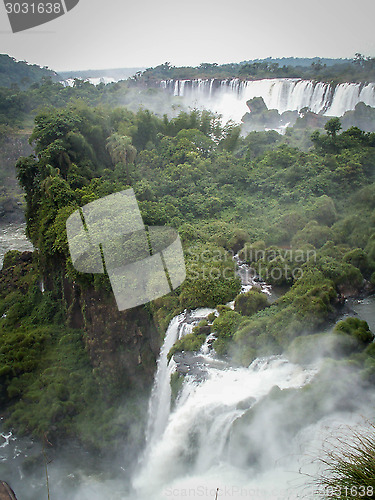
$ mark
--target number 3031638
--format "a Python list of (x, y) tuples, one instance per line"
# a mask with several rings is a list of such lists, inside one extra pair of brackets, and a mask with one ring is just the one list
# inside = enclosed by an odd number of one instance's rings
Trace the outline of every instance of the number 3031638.
[(60, 3), (14, 3), (5, 3), (6, 12), (9, 14), (59, 14), (62, 8)]

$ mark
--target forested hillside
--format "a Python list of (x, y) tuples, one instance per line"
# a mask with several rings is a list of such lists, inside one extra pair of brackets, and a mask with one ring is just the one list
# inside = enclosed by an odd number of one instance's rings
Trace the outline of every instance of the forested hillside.
[(315, 58), (309, 59), (289, 58), (277, 59), (269, 58), (262, 60), (251, 60), (238, 63), (219, 64), (215, 63), (202, 63), (196, 67), (176, 67), (167, 62), (153, 68), (148, 68), (144, 73), (135, 76), (137, 81), (150, 84), (151, 82), (169, 79), (177, 79), (214, 78), (219, 79), (232, 78), (249, 79), (276, 78), (298, 78), (337, 83), (346, 82), (362, 82), (375, 81), (375, 58), (367, 57), (358, 52), (353, 59), (337, 60)]
[[(279, 353), (292, 347), (297, 358), (311, 349), (305, 346), (335, 321), (345, 297), (371, 292), (375, 283), (375, 169), (375, 135), (353, 128), (341, 133), (339, 119), (329, 120), (323, 133), (312, 134), (312, 147), (304, 152), (270, 132), (252, 133), (241, 139), (237, 126), (223, 127), (215, 115), (205, 112), (182, 113), (175, 118), (160, 118), (145, 110), (134, 113), (124, 108), (108, 109), (78, 102), (61, 109), (50, 108), (37, 115), (31, 139), (36, 153), (17, 162), (18, 178), (26, 193), (27, 233), (38, 251), (27, 259), (14, 252), (7, 256), (1, 278), (1, 353), (2, 409), (8, 417), (7, 424), (21, 433), (48, 434), (50, 440), (72, 435), (97, 448), (114, 445), (117, 436), (129, 433), (129, 415), (114, 426), (109, 423), (126, 395), (136, 414), (143, 408), (133, 390), (147, 387), (151, 380), (159, 341), (150, 318), (162, 337), (169, 321), (179, 311), (200, 306), (219, 307), (220, 316), (185, 337), (173, 350), (198, 349), (209, 331), (216, 331), (215, 351), (246, 365), (258, 355)], [(65, 224), (69, 215), (81, 205), (131, 186), (135, 191), (145, 224), (175, 226), (182, 238), (187, 268), (187, 279), (176, 291), (145, 306), (121, 313), (117, 311), (107, 276), (78, 273), (72, 266), (67, 244)], [(341, 325), (334, 350), (339, 358), (354, 358), (358, 370), (372, 383), (375, 364), (372, 347), (366, 347), (373, 337), (365, 323), (357, 320)], [(284, 288), (281, 298), (270, 306), (256, 290), (237, 298), (240, 288), (232, 256), (236, 252), (268, 282)], [(234, 312), (224, 305), (235, 298)], [(75, 367), (72, 383), (65, 377)]]
[(0, 87), (11, 87), (17, 86), (21, 88), (26, 88), (33, 84), (41, 81), (44, 79), (57, 79), (57, 74), (53, 71), (47, 68), (42, 68), (37, 65), (31, 65), (23, 61), (16, 61), (16, 59), (5, 54), (0, 54)]

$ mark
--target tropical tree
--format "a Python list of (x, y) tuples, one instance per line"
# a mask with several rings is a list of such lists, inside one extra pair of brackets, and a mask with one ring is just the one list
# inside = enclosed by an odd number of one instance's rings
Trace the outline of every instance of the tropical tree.
[(124, 165), (126, 174), (126, 180), (128, 185), (130, 185), (130, 180), (129, 165), (134, 162), (137, 152), (136, 148), (132, 145), (132, 141), (130, 137), (122, 135), (116, 132), (111, 135), (107, 140), (106, 145), (114, 165), (120, 164)]
[(342, 128), (340, 120), (338, 117), (334, 117), (327, 122), (324, 127), (326, 131), (328, 136), (335, 138), (337, 134)]

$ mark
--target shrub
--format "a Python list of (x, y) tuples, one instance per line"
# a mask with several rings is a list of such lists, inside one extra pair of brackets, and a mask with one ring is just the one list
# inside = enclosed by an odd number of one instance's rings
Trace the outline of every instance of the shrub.
[(7, 252), (6, 251), (3, 262), (3, 269), (6, 269), (19, 263), (20, 261), (21, 252), (16, 250), (11, 250)]
[(229, 339), (224, 338), (220, 337), (222, 338), (217, 338), (213, 343), (213, 347), (218, 355), (221, 356), (228, 354), (229, 345), (230, 343)]
[(328, 227), (324, 225), (319, 225), (317, 221), (310, 221), (304, 228), (296, 233), (292, 240), (292, 246), (295, 247), (306, 244), (312, 244), (314, 247), (319, 248), (323, 246), (327, 241), (333, 239), (333, 231)]
[(312, 219), (316, 220), (320, 224), (330, 226), (335, 222), (337, 218), (337, 214), (334, 203), (332, 199), (326, 195), (317, 198), (312, 208), (308, 212)]
[(372, 271), (374, 270), (374, 264), (370, 260), (368, 256), (365, 251), (359, 248), (356, 248), (346, 253), (343, 258), (343, 262), (350, 264), (355, 267), (358, 268), (365, 277), (370, 276)]
[(371, 260), (375, 261), (375, 233), (373, 234), (372, 234), (368, 240), (365, 250)]
[(176, 371), (171, 374), (170, 378), (171, 394), (171, 403), (174, 404), (182, 387), (184, 380), (184, 376), (179, 373), (179, 372)]
[(241, 315), (237, 312), (230, 310), (224, 311), (215, 319), (212, 326), (212, 330), (220, 337), (232, 337), (236, 330), (242, 320)]
[(357, 340), (359, 346), (365, 346), (374, 340), (374, 335), (370, 330), (368, 325), (366, 321), (361, 320), (357, 318), (350, 317), (345, 320), (340, 321), (335, 325), (334, 330), (335, 333), (345, 334), (349, 335), (353, 337)]
[(186, 335), (179, 340), (173, 345), (168, 354), (168, 361), (176, 352), (189, 351), (198, 351), (201, 347), (205, 341), (207, 335), (198, 335), (195, 333), (191, 333)]
[(236, 297), (234, 307), (235, 311), (241, 314), (246, 316), (250, 316), (253, 314), (266, 307), (268, 303), (267, 296), (258, 289), (253, 287), (248, 293), (240, 294)]
[(243, 248), (239, 251), (238, 256), (240, 260), (249, 263), (255, 262), (264, 257), (266, 246), (264, 240), (258, 240), (252, 244), (246, 243)]
[(207, 317), (209, 323), (211, 323), (216, 319), (216, 315), (215, 312), (211, 312), (213, 313), (210, 313)]

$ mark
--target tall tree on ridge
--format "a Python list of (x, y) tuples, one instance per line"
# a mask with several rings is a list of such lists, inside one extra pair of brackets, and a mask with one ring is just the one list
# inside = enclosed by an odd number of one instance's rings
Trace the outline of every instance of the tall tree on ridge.
[(120, 163), (124, 165), (126, 173), (126, 178), (128, 186), (132, 183), (130, 181), (129, 164), (134, 162), (137, 152), (136, 148), (132, 144), (132, 139), (128, 136), (121, 135), (116, 132), (111, 135), (107, 140), (106, 145), (114, 165)]

